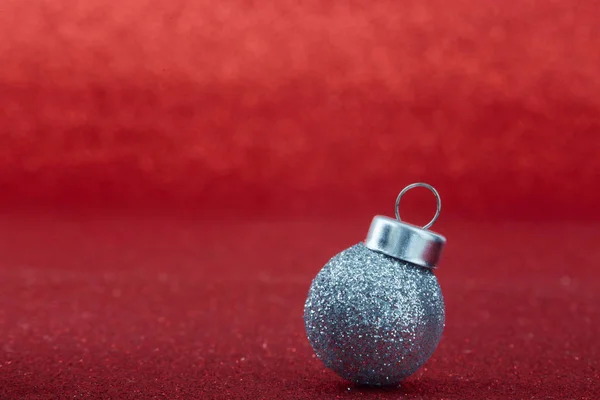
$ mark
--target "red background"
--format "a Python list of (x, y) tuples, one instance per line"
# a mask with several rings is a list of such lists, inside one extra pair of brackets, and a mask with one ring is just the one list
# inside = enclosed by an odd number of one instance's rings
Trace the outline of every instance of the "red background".
[[(5, 0), (0, 8), (0, 398), (328, 398), (341, 397), (494, 398), (595, 398), (600, 395), (599, 296), (600, 180), (600, 3), (593, 1), (512, 2), (417, 0), (371, 2), (131, 0), (117, 2), (28, 1)], [(447, 302), (447, 327), (439, 348), (426, 367), (395, 392), (352, 387), (321, 367), (303, 335), (302, 306), (310, 281), (331, 255), (363, 239), (373, 214), (392, 214), (396, 193), (414, 180), (436, 185), (444, 201), (442, 217), (433, 229), (448, 236), (448, 246), (438, 274)], [(434, 201), (417, 190), (403, 202), (403, 217), (425, 223)]]

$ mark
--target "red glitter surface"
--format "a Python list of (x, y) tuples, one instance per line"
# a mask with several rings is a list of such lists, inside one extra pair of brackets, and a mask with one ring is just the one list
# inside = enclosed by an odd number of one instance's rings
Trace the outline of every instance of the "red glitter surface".
[(305, 339), (302, 312), (310, 281), (329, 257), (363, 237), (369, 221), (347, 220), (207, 221), (193, 218), (112, 216), (79, 216), (2, 216), (1, 254), (0, 337), (1, 344), (0, 398), (180, 398), (252, 399), (411, 398), (596, 398), (600, 394), (599, 291), (597, 262), (600, 258), (597, 240), (600, 223), (472, 223), (443, 219), (438, 226), (450, 241), (438, 274), (447, 305), (447, 324), (441, 344), (429, 363), (398, 390), (357, 389), (323, 368)]
[[(423, 398), (444, 399), (518, 398), (600, 398), (600, 271), (600, 160), (600, 3), (589, 0), (494, 2), (463, 0), (349, 1), (345, 2), (287, 1), (125, 0), (115, 3), (91, 0), (78, 4), (64, 0), (3, 0), (0, 10), (0, 399), (98, 398), (241, 399)], [(395, 196), (405, 184), (423, 180), (439, 188), (444, 204), (440, 221), (433, 228), (450, 240), (437, 274), (447, 303), (447, 327), (437, 352), (424, 368), (397, 390), (355, 388), (324, 369), (305, 339), (301, 309), (311, 280), (330, 256), (363, 239), (373, 214), (392, 215)], [(410, 221), (425, 222), (434, 200), (415, 190), (403, 204)]]

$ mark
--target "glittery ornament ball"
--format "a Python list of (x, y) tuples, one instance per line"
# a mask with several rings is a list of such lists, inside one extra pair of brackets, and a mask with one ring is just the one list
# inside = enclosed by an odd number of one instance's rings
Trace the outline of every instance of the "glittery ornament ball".
[(306, 330), (309, 341), (321, 361), (343, 378), (360, 384), (378, 386), (396, 385), (419, 369), (433, 353), (439, 342), (444, 326), (444, 306), (442, 294), (436, 278), (431, 269), (420, 267), (370, 250), (361, 243), (341, 252), (330, 260), (319, 273), (312, 283), (305, 306), (304, 317)]

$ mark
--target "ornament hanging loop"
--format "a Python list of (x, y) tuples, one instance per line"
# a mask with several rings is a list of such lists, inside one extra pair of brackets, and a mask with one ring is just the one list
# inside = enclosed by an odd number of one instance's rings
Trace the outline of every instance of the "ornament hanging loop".
[(402, 197), (410, 190), (417, 187), (423, 187), (429, 189), (433, 193), (436, 198), (436, 202), (437, 204), (436, 208), (436, 212), (434, 216), (430, 222), (421, 228), (426, 230), (432, 226), (435, 223), (439, 216), (441, 211), (441, 199), (439, 194), (436, 189), (432, 186), (426, 183), (418, 182), (419, 183), (414, 183), (407, 186), (400, 192), (396, 200), (395, 209), (395, 213), (397, 221), (402, 221), (400, 214), (400, 202)]

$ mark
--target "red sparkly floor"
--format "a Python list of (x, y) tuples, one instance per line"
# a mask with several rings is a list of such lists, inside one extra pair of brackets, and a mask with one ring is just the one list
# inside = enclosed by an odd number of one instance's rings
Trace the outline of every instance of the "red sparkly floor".
[(359, 389), (344, 382), (316, 361), (303, 333), (302, 307), (310, 281), (331, 255), (363, 238), (368, 220), (287, 219), (207, 222), (196, 217), (99, 215), (16, 214), (0, 216), (0, 280), (3, 286), (0, 295), (0, 399), (96, 398), (243, 399), (416, 398), (480, 399), (485, 398), (597, 398), (600, 394), (600, 309), (598, 223), (477, 223), (454, 220), (442, 220), (437, 229), (447, 235), (449, 244), (438, 274), (447, 304), (447, 326), (439, 348), (427, 365), (398, 390)]

